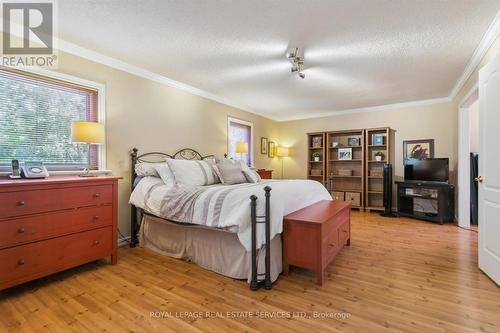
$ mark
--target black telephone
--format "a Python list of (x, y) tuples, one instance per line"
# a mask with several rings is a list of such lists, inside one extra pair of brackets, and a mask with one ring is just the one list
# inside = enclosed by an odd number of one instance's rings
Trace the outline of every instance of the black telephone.
[(19, 161), (17, 160), (12, 160), (11, 165), (12, 163), (12, 175), (10, 175), (10, 178), (15, 179), (21, 178), (20, 172)]

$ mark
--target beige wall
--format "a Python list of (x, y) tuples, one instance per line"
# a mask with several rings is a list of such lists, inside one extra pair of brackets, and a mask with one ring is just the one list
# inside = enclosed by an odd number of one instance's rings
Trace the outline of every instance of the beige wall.
[(262, 117), (227, 106), (192, 94), (145, 79), (72, 55), (59, 52), (59, 72), (101, 83), (106, 84), (106, 107), (107, 167), (116, 175), (124, 177), (119, 184), (119, 225), (121, 233), (129, 235), (129, 209), (128, 200), (130, 192), (130, 166), (129, 151), (135, 146), (141, 151), (160, 151), (172, 153), (181, 148), (189, 147), (197, 150), (203, 154), (224, 154), (227, 149), (227, 117), (230, 116), (254, 122), (254, 130), (255, 167), (280, 169), (277, 159), (270, 159), (260, 153), (260, 137), (264, 136), (275, 141), (278, 137), (277, 123)]
[(457, 163), (455, 145), (457, 139), (456, 112), (453, 103), (440, 104), (382, 111), (359, 113), (304, 120), (292, 121), (280, 123), (280, 143), (293, 147), (294, 156), (285, 163), (285, 173), (287, 177), (305, 178), (307, 170), (307, 143), (306, 132), (379, 127), (389, 126), (396, 131), (394, 149), (395, 156), (394, 167), (396, 177), (404, 177), (403, 158), (403, 140), (422, 139), (435, 139), (435, 157), (449, 157), (451, 176), (453, 180)]

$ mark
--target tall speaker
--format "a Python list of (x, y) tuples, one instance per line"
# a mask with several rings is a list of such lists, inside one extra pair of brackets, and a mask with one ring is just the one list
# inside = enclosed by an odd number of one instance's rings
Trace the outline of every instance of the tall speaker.
[(383, 216), (392, 217), (396, 216), (392, 212), (392, 194), (393, 188), (392, 184), (393, 182), (392, 177), (393, 171), (392, 164), (384, 164), (383, 169), (383, 197), (384, 213), (380, 214)]

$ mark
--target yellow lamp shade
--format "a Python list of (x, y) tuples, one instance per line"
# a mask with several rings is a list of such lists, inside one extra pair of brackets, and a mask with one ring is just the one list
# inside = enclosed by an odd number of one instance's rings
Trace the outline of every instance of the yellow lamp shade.
[(247, 142), (239, 141), (240, 142), (236, 142), (236, 147), (235, 149), (236, 153), (247, 153), (248, 151), (248, 144)]
[(279, 157), (288, 157), (289, 155), (289, 148), (285, 147), (277, 147), (276, 150), (276, 155)]
[(100, 144), (105, 144), (104, 125), (96, 122), (78, 121), (73, 121), (71, 128), (72, 142), (75, 143)]

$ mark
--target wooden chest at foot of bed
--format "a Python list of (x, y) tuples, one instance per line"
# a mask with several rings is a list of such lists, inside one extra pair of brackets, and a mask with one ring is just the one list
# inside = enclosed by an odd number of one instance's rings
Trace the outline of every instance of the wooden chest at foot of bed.
[(313, 270), (317, 273), (317, 282), (322, 286), (324, 277), (324, 270), (332, 261), (345, 245), (350, 245), (350, 213), (351, 203), (340, 201), (326, 201), (321, 201), (285, 216), (284, 219), (283, 248), (284, 252), (283, 256), (284, 260), (283, 270), (285, 275), (288, 274), (290, 264), (291, 265)]

